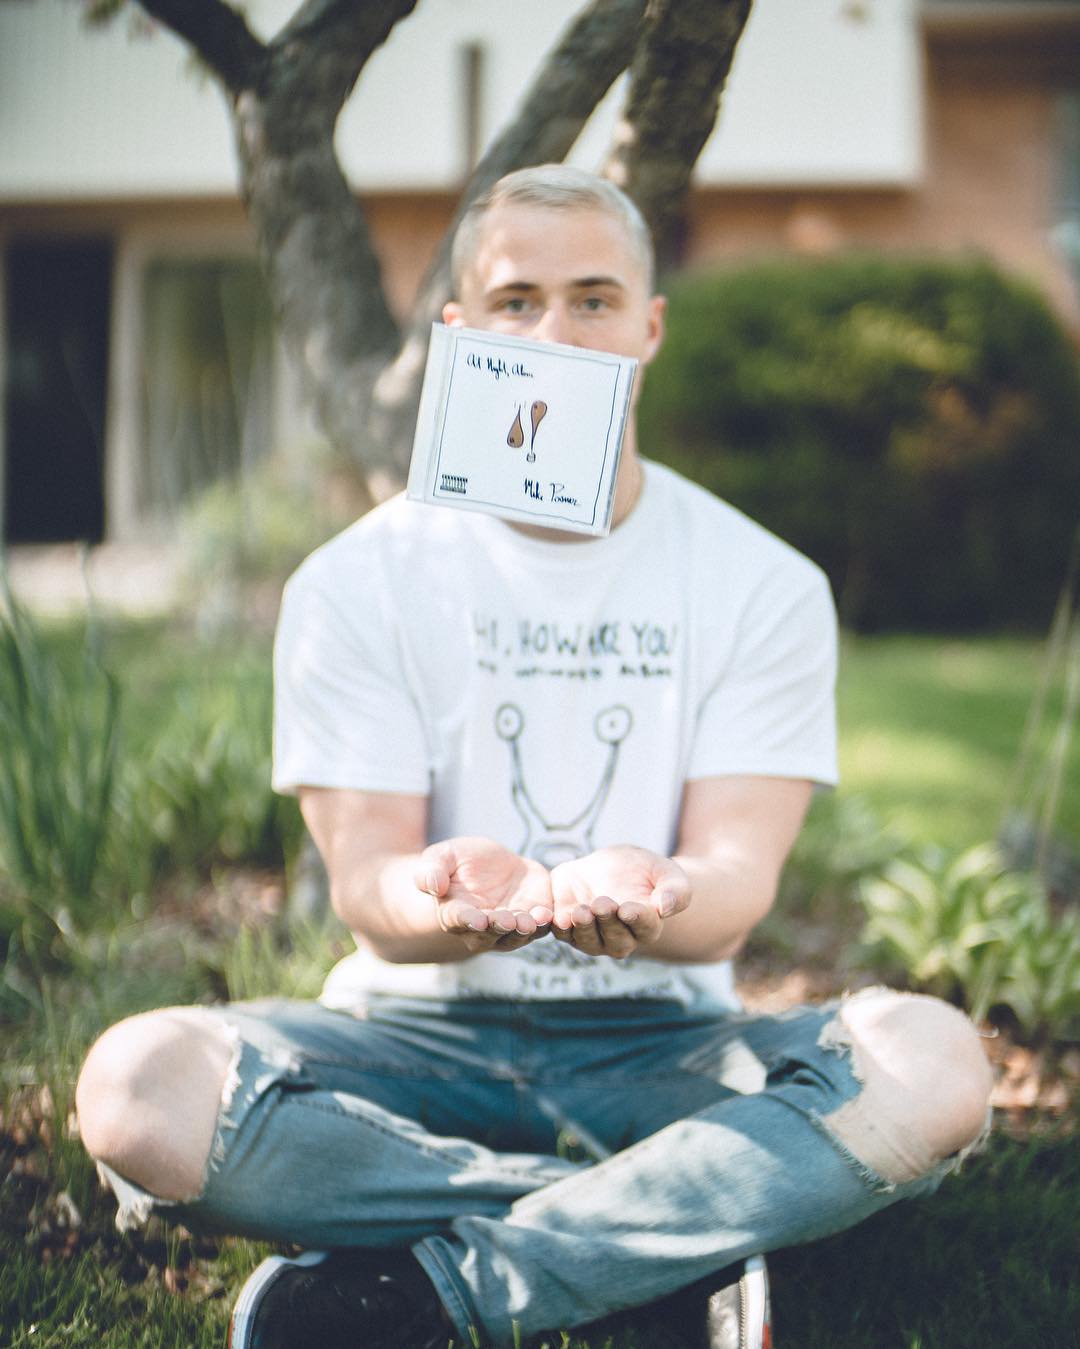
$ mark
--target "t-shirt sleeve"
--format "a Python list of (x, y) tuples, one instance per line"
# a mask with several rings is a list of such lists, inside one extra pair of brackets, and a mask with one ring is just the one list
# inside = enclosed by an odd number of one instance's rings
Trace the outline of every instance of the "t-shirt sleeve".
[(273, 787), (281, 793), (294, 793), (300, 785), (425, 794), (430, 788), (429, 759), (421, 716), (402, 672), (396, 633), (376, 595), (331, 596), (323, 578), (312, 579), (301, 570), (286, 586), (275, 642), (274, 686)]
[(782, 568), (758, 590), (739, 623), (730, 656), (702, 699), (687, 778), (740, 774), (802, 778), (831, 786), (837, 782), (835, 687), (837, 652), (837, 623), (829, 585), (818, 569), (806, 563), (795, 572)]

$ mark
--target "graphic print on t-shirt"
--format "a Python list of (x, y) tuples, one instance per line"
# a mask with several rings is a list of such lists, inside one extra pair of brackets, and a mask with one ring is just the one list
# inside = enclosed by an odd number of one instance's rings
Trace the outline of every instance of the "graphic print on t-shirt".
[[(550, 869), (561, 863), (584, 856), (593, 850), (593, 830), (608, 798), (616, 771), (621, 746), (632, 730), (633, 720), (630, 709), (620, 704), (602, 708), (594, 717), (593, 728), (597, 741), (609, 746), (602, 771), (593, 795), (576, 816), (564, 824), (549, 820), (537, 804), (526, 785), (524, 760), (520, 741), (526, 725), (522, 708), (507, 701), (498, 708), (495, 717), (495, 731), (509, 747), (511, 764), (511, 793), (514, 805), (527, 830), (518, 851)], [(563, 943), (554, 943), (549, 940), (525, 946), (517, 955), (532, 965), (586, 968), (595, 960)]]
[[(647, 600), (635, 613), (622, 606), (597, 606), (582, 617), (515, 609), (472, 609), (469, 634), (476, 671), (498, 682), (501, 698), (492, 702), (485, 731), (504, 749), (507, 793), (524, 831), (511, 843), (519, 854), (550, 868), (592, 853), (597, 845), (594, 835), (611, 834), (610, 816), (625, 817), (629, 791), (626, 776), (641, 735), (655, 735), (671, 699), (681, 660), (680, 623), (674, 616), (657, 618)], [(567, 942), (546, 937), (514, 951), (499, 967), (499, 977), (515, 967), (520, 983), (507, 991), (516, 996), (612, 996), (618, 988), (635, 987), (636, 957), (615, 963), (581, 952)], [(579, 742), (569, 735), (555, 746), (547, 728), (563, 717), (567, 696), (576, 706), (574, 721), (584, 734)], [(552, 754), (573, 756), (556, 775), (552, 773)], [(491, 988), (471, 981), (475, 971), (469, 968), (470, 994), (482, 995)]]
[(598, 712), (592, 725), (598, 741), (609, 746), (602, 774), (593, 796), (579, 813), (565, 824), (548, 820), (531, 795), (526, 784), (520, 740), (525, 727), (524, 712), (515, 704), (507, 702), (498, 707), (495, 718), (495, 729), (500, 738), (509, 745), (511, 760), (511, 789), (513, 802), (526, 827), (525, 837), (518, 849), (519, 854), (533, 858), (549, 869), (563, 862), (581, 857), (593, 851), (592, 834), (597, 820), (607, 799), (616, 770), (620, 747), (630, 732), (633, 722), (630, 710), (621, 704), (607, 707)]

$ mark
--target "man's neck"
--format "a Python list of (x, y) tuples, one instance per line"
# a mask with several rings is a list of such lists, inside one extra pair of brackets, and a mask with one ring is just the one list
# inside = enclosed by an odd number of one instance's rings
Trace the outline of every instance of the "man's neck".
[(611, 524), (612, 529), (617, 528), (630, 514), (637, 504), (643, 487), (644, 473), (637, 451), (633, 425), (627, 428), (616, 485)]

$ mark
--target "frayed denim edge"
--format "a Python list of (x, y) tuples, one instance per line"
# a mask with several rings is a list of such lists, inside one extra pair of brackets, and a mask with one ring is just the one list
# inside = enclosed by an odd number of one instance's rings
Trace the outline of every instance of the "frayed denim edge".
[(227, 1022), (218, 1024), (230, 1043), (232, 1054), (222, 1089), (218, 1120), (202, 1182), (196, 1195), (187, 1200), (168, 1200), (155, 1195), (119, 1174), (107, 1164), (98, 1160), (96, 1164), (98, 1177), (102, 1184), (113, 1191), (118, 1205), (115, 1221), (117, 1231), (124, 1233), (146, 1225), (155, 1210), (175, 1208), (198, 1199), (205, 1190), (210, 1173), (219, 1169), (225, 1160), (224, 1130), (237, 1128), (229, 1113), (241, 1082), (239, 1068), (243, 1046), (237, 1026)]

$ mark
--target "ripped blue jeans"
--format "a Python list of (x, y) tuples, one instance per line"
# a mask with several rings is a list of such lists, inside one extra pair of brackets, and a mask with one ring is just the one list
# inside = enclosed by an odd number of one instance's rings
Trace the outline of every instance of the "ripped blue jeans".
[(239, 1233), (311, 1247), (412, 1247), (463, 1338), (475, 1326), (486, 1342), (500, 1347), (544, 1329), (579, 1325), (616, 1310), (653, 1301), (744, 1256), (807, 1241), (850, 1226), (897, 1199), (933, 1190), (947, 1167), (941, 1163), (916, 1179), (891, 1180), (871, 1170), (829, 1129), (829, 1117), (861, 1092), (832, 1007), (801, 1008), (779, 1016), (687, 1011), (680, 1004), (639, 1000), (553, 1003), (453, 1002), (376, 997), (361, 1018), (310, 1003), (272, 1002), (207, 1009), (237, 1048), (203, 1191), (193, 1201), (167, 1205), (112, 1175), (123, 1217), (143, 1217), (152, 1208), (197, 1230)]

